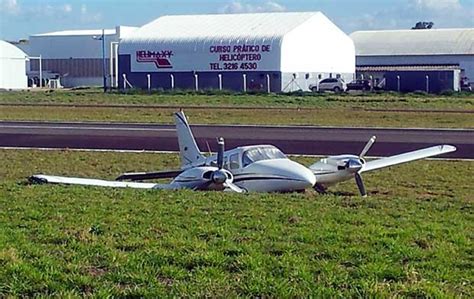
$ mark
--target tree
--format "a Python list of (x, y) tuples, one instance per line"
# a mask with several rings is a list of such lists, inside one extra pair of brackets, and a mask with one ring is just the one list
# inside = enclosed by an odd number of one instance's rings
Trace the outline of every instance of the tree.
[(434, 23), (432, 22), (426, 22), (422, 21), (424, 22), (417, 22), (415, 26), (410, 29), (416, 30), (431, 29), (432, 29), (434, 25)]

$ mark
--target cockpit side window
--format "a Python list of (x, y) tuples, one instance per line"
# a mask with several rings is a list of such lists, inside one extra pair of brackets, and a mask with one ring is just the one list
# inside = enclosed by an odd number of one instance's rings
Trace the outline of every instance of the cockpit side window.
[(239, 159), (239, 154), (237, 153), (233, 154), (232, 154), (229, 159), (230, 169), (236, 169), (240, 168)]
[(245, 167), (253, 163), (253, 162), (247, 153), (246, 151), (243, 155), (242, 160), (242, 166)]

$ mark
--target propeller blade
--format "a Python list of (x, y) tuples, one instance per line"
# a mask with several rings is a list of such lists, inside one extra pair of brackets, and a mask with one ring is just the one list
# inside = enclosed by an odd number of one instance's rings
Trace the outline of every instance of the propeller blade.
[(356, 183), (358, 187), (360, 194), (362, 197), (366, 197), (367, 195), (363, 180), (360, 174), (359, 173), (355, 173), (355, 177)]
[(361, 152), (359, 156), (360, 158), (364, 158), (364, 157), (366, 154), (370, 149), (375, 142), (376, 140), (376, 136), (372, 136)]
[(210, 146), (207, 140), (205, 140), (208, 151), (208, 156), (210, 157), (212, 154)]
[(225, 147), (224, 138), (220, 137), (218, 140), (218, 145), (217, 162), (217, 166), (220, 170), (221, 169), (223, 168), (224, 160), (224, 155)]
[(230, 189), (231, 191), (239, 193), (244, 193), (245, 191), (231, 182), (227, 182), (223, 185), (226, 187)]

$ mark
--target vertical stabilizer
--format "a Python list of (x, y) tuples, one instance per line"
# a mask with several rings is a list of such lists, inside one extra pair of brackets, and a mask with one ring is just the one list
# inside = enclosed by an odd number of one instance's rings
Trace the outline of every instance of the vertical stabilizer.
[(183, 111), (175, 113), (176, 130), (177, 132), (180, 154), (181, 168), (184, 169), (194, 166), (198, 166), (205, 163), (206, 159), (201, 153), (196, 143), (195, 139), (188, 123), (185, 115)]

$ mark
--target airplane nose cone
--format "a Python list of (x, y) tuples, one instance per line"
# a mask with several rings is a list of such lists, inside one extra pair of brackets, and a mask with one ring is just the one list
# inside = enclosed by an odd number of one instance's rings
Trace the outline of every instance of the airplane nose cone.
[(304, 166), (296, 162), (287, 159), (285, 160), (281, 160), (273, 164), (273, 166), (277, 167), (279, 172), (284, 176), (292, 180), (292, 187), (293, 191), (303, 190), (309, 188), (313, 187), (316, 183), (316, 178), (314, 174), (311, 170)]
[(254, 188), (257, 190), (264, 190), (267, 192), (286, 192), (301, 191), (313, 187), (316, 182), (316, 178), (312, 171), (306, 167), (296, 162), (286, 159), (274, 159), (270, 160), (266, 160), (255, 162), (246, 168), (247, 172), (258, 174), (261, 177), (265, 177), (266, 183), (259, 182), (260, 185)]
[(311, 170), (304, 166), (298, 163), (294, 162), (295, 165), (291, 174), (292, 177), (301, 182), (302, 186), (304, 187), (303, 189), (309, 188), (313, 187), (316, 183), (316, 178), (314, 174)]

